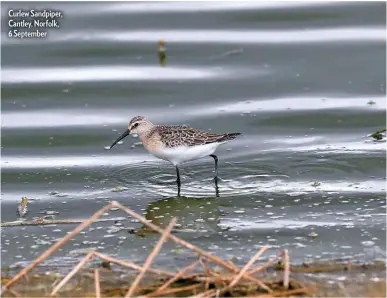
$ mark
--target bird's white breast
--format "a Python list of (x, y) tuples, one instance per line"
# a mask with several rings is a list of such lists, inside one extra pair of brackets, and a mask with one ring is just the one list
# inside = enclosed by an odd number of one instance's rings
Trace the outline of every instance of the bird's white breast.
[(151, 152), (155, 156), (161, 159), (169, 161), (173, 164), (176, 165), (189, 161), (201, 158), (208, 156), (213, 153), (214, 153), (217, 148), (221, 143), (213, 143), (209, 144), (193, 146), (182, 146), (170, 148), (166, 147), (160, 148)]

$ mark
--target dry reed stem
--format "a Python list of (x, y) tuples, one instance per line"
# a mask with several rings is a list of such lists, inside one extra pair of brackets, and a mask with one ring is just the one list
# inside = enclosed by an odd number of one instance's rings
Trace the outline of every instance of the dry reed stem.
[(173, 277), (170, 279), (165, 283), (158, 289), (154, 292), (150, 294), (147, 295), (147, 297), (153, 297), (153, 295), (157, 295), (161, 292), (163, 291), (174, 282), (180, 278), (187, 272), (193, 269), (198, 263), (199, 265), (199, 260), (196, 260), (195, 262), (188, 266), (187, 266), (180, 271)]
[(210, 282), (208, 281), (205, 282), (205, 286), (204, 290), (206, 291), (210, 290), (209, 289)]
[(220, 294), (220, 290), (216, 290), (215, 297), (218, 298)]
[(191, 298), (198, 298), (211, 297), (215, 294), (216, 294), (217, 291), (213, 289), (206, 291), (190, 297)]
[[(217, 276), (213, 276), (209, 277), (199, 276), (196, 278), (196, 280), (202, 282), (206, 282), (213, 283), (221, 281), (230, 281), (236, 276), (234, 275), (219, 275)], [(188, 278), (186, 277), (185, 277), (183, 278)]]
[(18, 298), (22, 296), (16, 291), (11, 289), (7, 290), (9, 291), (9, 294), (10, 292), (13, 296)]
[(274, 297), (285, 297), (294, 295), (299, 294), (310, 294), (307, 288), (303, 288), (299, 289), (295, 289), (287, 291), (283, 291), (277, 292), (270, 294)]
[[(221, 289), (217, 293), (217, 295), (220, 295), (234, 287), (242, 278), (250, 267), (254, 264), (257, 260), (269, 247), (270, 246), (266, 245), (260, 249), (249, 261), (240, 271), (234, 278), (229, 285)], [(262, 282), (261, 282), (260, 286), (266, 290), (267, 290), (269, 293), (273, 291)]]
[(100, 287), (100, 282), (99, 273), (99, 269), (95, 269), (94, 277), (95, 279), (95, 286), (96, 298), (100, 298), (101, 297), (100, 292), (101, 294)]
[(274, 292), (270, 294), (265, 294), (253, 296), (246, 296), (246, 298), (264, 298), (281, 297), (285, 297), (300, 294), (310, 294), (307, 288), (302, 288), (298, 289), (295, 289), (287, 291), (280, 291)]
[[(188, 279), (194, 279), (198, 281), (205, 282), (205, 285), (207, 285), (206, 292), (208, 289), (208, 287), (210, 283), (222, 282), (227, 281), (231, 281), (235, 278), (235, 274), (222, 274), (214, 276), (208, 277), (198, 276), (197, 274), (193, 274), (193, 275), (184, 276), (183, 278)], [(257, 284), (262, 288), (269, 292), (271, 291), (270, 287), (261, 281), (255, 278), (251, 277), (247, 278), (244, 276), (241, 278), (244, 278)], [(204, 269), (207, 268), (203, 263), (202, 266)], [(206, 274), (210, 276), (210, 272)]]
[(269, 247), (270, 246), (266, 245), (260, 249), (256, 254), (256, 255), (251, 258), (250, 260), (242, 269), (230, 284), (229, 286), (230, 288), (234, 286), (239, 282), (242, 277), (253, 264)]
[[(219, 274), (221, 275), (211, 276), (210, 277), (204, 276), (198, 276), (192, 275), (192, 278), (196, 278), (197, 281), (214, 283), (215, 282), (226, 281), (230, 281), (234, 279), (235, 278), (235, 274)], [(191, 275), (187, 276), (185, 276), (183, 277), (188, 279), (191, 278)], [(254, 278), (254, 282), (256, 282), (256, 281)], [(248, 279), (249, 281), (251, 280), (249, 279)]]
[(268, 261), (268, 262), (253, 269), (248, 272), (246, 272), (250, 275), (251, 275), (263, 270), (272, 265), (279, 260), (280, 260), (280, 256), (278, 254), (277, 256), (273, 258), (274, 259)]
[(204, 271), (206, 275), (212, 275), (211, 272), (211, 271), (207, 265), (208, 264), (205, 264), (202, 257), (200, 257), (199, 260), (200, 265), (202, 266)]
[(91, 259), (94, 257), (94, 252), (90, 252), (71, 270), (62, 280), (53, 290), (50, 295), (51, 297), (55, 295), (73, 276)]
[(202, 281), (202, 278), (200, 277), (202, 274), (198, 272), (198, 273), (191, 274), (189, 275), (185, 275), (181, 277), (182, 279), (189, 280), (193, 280), (193, 279), (197, 281)]
[[(143, 270), (142, 269), (142, 267), (131, 262), (125, 261), (109, 256), (103, 254), (98, 252), (94, 252), (95, 256), (96, 256), (106, 261), (117, 264), (118, 265), (139, 271)], [(175, 276), (175, 273), (173, 273), (161, 270), (149, 268), (148, 271), (149, 272), (159, 275)]]
[[(247, 280), (253, 281), (257, 284), (263, 289), (270, 293), (271, 292), (272, 292), (271, 288), (265, 284), (265, 283), (258, 279), (254, 278), (250, 279), (250, 278)], [(235, 274), (234, 276), (227, 276), (224, 278), (223, 276), (219, 276), (216, 278), (218, 278), (217, 280), (225, 281), (228, 280), (233, 280), (235, 278)], [(241, 277), (244, 278), (245, 278), (245, 275)]]
[[(210, 290), (202, 293), (193, 297), (197, 298), (206, 297), (210, 297), (214, 295), (218, 296), (229, 290), (237, 284), (242, 278), (246, 273), (247, 271), (253, 264), (269, 247), (270, 246), (266, 245), (260, 249), (239, 272), (233, 279), (230, 283), (230, 284), (223, 288), (218, 290)], [(268, 293), (273, 291), (265, 285), (261, 282), (260, 283), (267, 289)]]
[(12, 279), (8, 281), (6, 285), (2, 287), (0, 295), (3, 295), (20, 277), (24, 276), (31, 270), (38, 265), (43, 261), (54, 253), (61, 247), (76, 235), (96, 220), (106, 212), (109, 209), (113, 207), (114, 203), (110, 203), (95, 213), (95, 214), (85, 221), (72, 230), (72, 231), (50, 247), (50, 248), (45, 251), (37, 258), (30, 264), (13, 277)]
[[(272, 292), (272, 291), (269, 286), (268, 286), (264, 283), (258, 279), (252, 277), (246, 278), (246, 274), (246, 273), (241, 277), (247, 279), (256, 283), (262, 288), (268, 292)], [(219, 280), (232, 280), (236, 277), (233, 275), (221, 275), (217, 277), (215, 277), (214, 281)], [(267, 250), (268, 248), (268, 246), (266, 245), (261, 249), (265, 249), (264, 250), (258, 257), (263, 254), (263, 252)], [(265, 264), (265, 267), (263, 266), (260, 267), (265, 268), (269, 265)], [(251, 271), (247, 273), (248, 274), (252, 274)]]
[(240, 269), (230, 260), (227, 260), (227, 262), (235, 269), (233, 270), (237, 270), (236, 271)]
[(160, 239), (152, 251), (147, 258), (143, 267), (139, 274), (136, 278), (125, 296), (125, 298), (131, 297), (134, 294), (137, 287), (141, 280), (152, 263), (154, 258), (156, 257), (165, 241), (166, 241), (172, 229), (176, 223), (177, 219), (178, 218), (174, 217), (169, 224), (165, 230), (164, 230)]
[(262, 281), (258, 279), (254, 279), (255, 282), (263, 289), (270, 293), (272, 292), (272, 289), (263, 282)]
[(286, 248), (283, 252), (284, 268), (284, 272), (283, 285), (285, 289), (288, 289), (289, 287), (289, 279), (290, 271), (289, 258), (288, 251)]
[[(192, 290), (196, 289), (202, 286), (201, 284), (193, 284), (195, 285), (191, 285), (183, 287), (167, 289), (164, 291), (157, 294), (157, 296), (163, 296), (164, 296), (180, 292)], [(152, 297), (156, 297), (156, 296), (152, 296)], [(146, 297), (148, 297), (147, 295)]]

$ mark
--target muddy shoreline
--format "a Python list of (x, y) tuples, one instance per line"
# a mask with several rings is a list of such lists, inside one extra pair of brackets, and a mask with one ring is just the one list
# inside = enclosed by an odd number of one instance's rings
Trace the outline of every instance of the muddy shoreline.
[[(336, 262), (319, 262), (290, 266), (290, 283), (289, 290), (284, 290), (281, 285), (281, 280), (284, 270), (282, 262), (276, 263), (273, 268), (269, 268), (253, 277), (258, 278), (276, 290), (271, 296), (276, 297), (282, 293), (283, 296), (347, 297), (386, 297), (386, 283), (385, 279), (386, 273), (385, 263), (380, 261), (368, 264), (352, 263), (346, 263)], [(78, 273), (66, 285), (60, 292), (60, 297), (88, 297), (95, 296), (94, 272), (98, 268), (100, 281), (101, 297), (124, 297), (131, 284), (135, 279), (137, 275), (134, 271), (129, 272), (107, 262), (96, 262)], [(53, 286), (63, 279), (64, 275), (56, 272), (50, 267), (42, 266), (26, 278), (18, 283), (11, 289), (23, 297), (48, 297)], [(209, 277), (197, 270), (191, 273), (191, 279), (179, 279), (170, 286), (169, 297), (186, 297), (203, 290), (200, 285), (200, 279)], [(165, 283), (168, 278), (149, 274), (142, 281), (136, 295), (147, 295), (153, 292)], [(264, 291), (258, 289), (254, 283), (243, 282), (233, 290), (223, 294), (229, 297), (267, 295)], [(1, 279), (2, 286), (8, 282), (15, 273), (16, 269), (3, 268)], [(213, 276), (227, 274), (217, 268), (211, 268)], [(214, 283), (208, 285), (209, 289), (219, 286), (213, 278)], [(173, 293), (173, 289), (183, 289), (187, 290)], [(3, 297), (14, 297), (11, 291)]]

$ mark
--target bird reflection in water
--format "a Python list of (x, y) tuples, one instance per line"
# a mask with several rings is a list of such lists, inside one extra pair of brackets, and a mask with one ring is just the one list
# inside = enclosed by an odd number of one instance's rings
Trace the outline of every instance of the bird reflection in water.
[[(152, 223), (164, 229), (174, 217), (178, 217), (178, 221), (174, 231), (185, 232), (206, 232), (206, 236), (209, 233), (218, 233), (223, 229), (219, 226), (220, 218), (223, 214), (219, 209), (220, 201), (216, 198), (194, 198), (178, 196), (159, 200), (151, 203), (147, 206), (145, 218), (152, 221)], [(137, 236), (145, 236), (150, 233), (154, 233), (154, 231), (143, 225), (140, 229), (135, 232)]]

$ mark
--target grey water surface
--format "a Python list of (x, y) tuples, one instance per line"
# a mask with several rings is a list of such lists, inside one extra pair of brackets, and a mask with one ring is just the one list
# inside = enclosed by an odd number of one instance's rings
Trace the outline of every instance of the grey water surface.
[[(23, 195), (29, 198), (27, 220), (50, 214), (57, 219), (86, 219), (112, 200), (116, 200), (163, 227), (176, 215), (179, 223), (177, 235), (223, 258), (235, 258), (238, 263), (246, 262), (265, 243), (272, 247), (263, 258), (276, 254), (279, 249), (288, 248), (293, 263), (319, 259), (348, 259), (367, 261), (386, 257), (386, 142), (371, 140), (367, 135), (386, 126), (386, 34), (385, 3), (381, 2), (251, 2), (118, 2), (43, 3), (2, 3), (2, 90), (1, 94), (2, 156), (1, 220), (5, 222), (17, 220), (16, 209)], [(182, 165), (182, 197), (176, 197), (175, 171), (172, 165), (152, 157), (132, 136), (111, 150), (105, 150), (126, 128), (129, 118), (142, 114), (156, 124), (185, 124), (213, 132), (242, 132), (242, 136), (218, 148), (220, 197), (215, 197), (212, 157)], [(113, 210), (103, 217), (116, 220), (95, 223), (57, 252), (46, 264), (74, 263), (86, 249), (95, 248), (111, 255), (142, 262), (160, 236), (146, 233), (143, 226), (122, 212)], [(2, 265), (26, 264), (75, 227), (70, 225), (12, 227), (2, 228), (1, 240)], [(59, 29), (50, 29), (48, 38), (16, 40), (7, 37), (7, 11), (11, 8), (30, 8), (60, 10), (64, 15)], [(195, 256), (169, 242), (156, 260), (162, 266), (179, 266)], [(160, 39), (166, 41), (167, 53), (166, 68), (159, 65), (157, 47)]]

